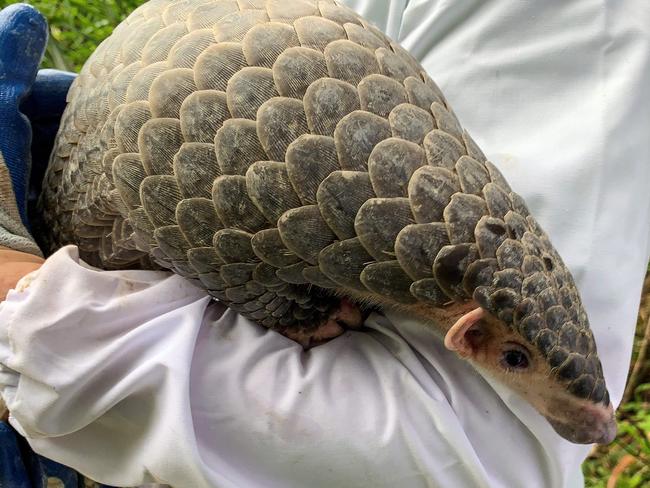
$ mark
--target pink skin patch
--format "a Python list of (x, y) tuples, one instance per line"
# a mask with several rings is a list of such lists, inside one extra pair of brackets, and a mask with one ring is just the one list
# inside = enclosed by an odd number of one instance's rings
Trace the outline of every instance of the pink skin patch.
[(471, 357), (472, 349), (466, 339), (466, 335), (469, 330), (474, 324), (485, 316), (485, 310), (479, 307), (464, 315), (454, 323), (454, 324), (447, 332), (444, 339), (444, 344), (447, 349), (457, 352), (461, 357)]

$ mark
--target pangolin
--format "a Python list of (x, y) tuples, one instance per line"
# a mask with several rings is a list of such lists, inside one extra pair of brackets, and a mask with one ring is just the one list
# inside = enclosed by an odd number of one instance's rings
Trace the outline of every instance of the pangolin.
[(611, 442), (617, 430), (592, 331), (570, 272), (523, 201), (460, 124), (438, 86), (409, 53), (356, 13), (332, 0), (152, 0), (136, 9), (94, 52), (71, 87), (41, 197), (49, 249), (73, 242), (87, 261), (107, 269), (160, 266), (186, 277), (247, 318), (311, 347), (361, 325), (364, 307), (399, 308), (441, 332), (448, 347), (521, 394), (567, 439), (576, 443)]

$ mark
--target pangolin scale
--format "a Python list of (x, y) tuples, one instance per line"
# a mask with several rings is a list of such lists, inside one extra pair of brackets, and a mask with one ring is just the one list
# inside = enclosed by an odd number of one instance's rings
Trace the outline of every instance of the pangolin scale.
[(436, 84), (409, 53), (351, 10), (330, 0), (152, 0), (134, 11), (92, 55), (71, 88), (41, 199), (51, 250), (71, 242), (78, 245), (87, 261), (105, 268), (162, 266), (200, 284), (214, 297), (257, 323), (278, 330), (316, 327), (337, 303), (340, 295), (395, 306), (422, 304), (435, 308), (475, 300), (536, 347), (572, 395), (607, 405), (609, 400), (589, 323), (570, 273), (525, 204), (462, 127)]

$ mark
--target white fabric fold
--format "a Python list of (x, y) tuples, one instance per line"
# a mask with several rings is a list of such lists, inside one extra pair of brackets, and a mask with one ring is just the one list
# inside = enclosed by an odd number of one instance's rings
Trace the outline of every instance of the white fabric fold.
[[(447, 351), (432, 330), (397, 314), (370, 316), (364, 332), (352, 332), (305, 354), (298, 345), (210, 302), (204, 293), (177, 276), (153, 272), (100, 272), (82, 265), (75, 247), (68, 246), (51, 257), (41, 269), (0, 305), (4, 336), (0, 338), (0, 362), (16, 372), (1, 391), (12, 414), (11, 421), (36, 450), (105, 483), (128, 485), (155, 481), (177, 486), (260, 487), (403, 486), (516, 486), (520, 471), (502, 466), (503, 458), (485, 427), (507, 435), (520, 457), (533, 463), (529, 470), (542, 487), (551, 479), (559, 487), (567, 469), (547, 448), (573, 450), (531, 409), (505, 395), (505, 402), (471, 367)], [(506, 404), (512, 400), (531, 424), (525, 428)], [(545, 446), (529, 429), (548, 442)]]

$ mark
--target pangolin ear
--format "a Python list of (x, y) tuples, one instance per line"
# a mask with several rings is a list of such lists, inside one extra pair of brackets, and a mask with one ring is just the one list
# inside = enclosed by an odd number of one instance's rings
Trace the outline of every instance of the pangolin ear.
[(477, 324), (485, 315), (485, 311), (479, 307), (464, 315), (450, 328), (445, 336), (444, 343), (447, 348), (452, 351), (456, 351), (461, 357), (468, 357), (472, 356), (477, 345), (477, 339), (482, 335), (480, 330), (478, 330), (479, 324)]

